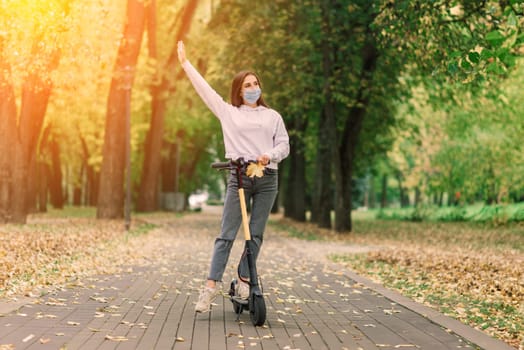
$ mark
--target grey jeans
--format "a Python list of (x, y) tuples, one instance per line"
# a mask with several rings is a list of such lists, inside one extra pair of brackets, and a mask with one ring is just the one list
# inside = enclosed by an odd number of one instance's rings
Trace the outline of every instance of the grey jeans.
[[(251, 210), (249, 225), (251, 237), (255, 244), (252, 252), (256, 260), (263, 241), (263, 235), (269, 215), (278, 191), (278, 179), (277, 170), (269, 171), (261, 178), (250, 178), (243, 174), (243, 185), (246, 201)], [(236, 236), (242, 223), (242, 219), (238, 191), (238, 185), (236, 176), (233, 172), (229, 177), (225, 199), (221, 227), (221, 232), (215, 241), (208, 280), (221, 281)], [(241, 276), (245, 278), (249, 278), (249, 271), (246, 258), (242, 258), (239, 267)]]

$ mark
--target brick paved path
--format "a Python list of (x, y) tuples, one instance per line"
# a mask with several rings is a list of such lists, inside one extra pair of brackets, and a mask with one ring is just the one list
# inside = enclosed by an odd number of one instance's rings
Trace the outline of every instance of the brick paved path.
[[(253, 327), (245, 311), (237, 322), (230, 300), (225, 295), (218, 298), (210, 313), (195, 315), (194, 306), (207, 272), (211, 249), (220, 219), (217, 213), (201, 213), (175, 218), (150, 234), (144, 248), (148, 258), (118, 275), (94, 277), (71, 284), (6, 313), (8, 304), (0, 304), (0, 314), (7, 313), (0, 320), (0, 349), (209, 349), (213, 350), (230, 349), (313, 349), (441, 349), (482, 348), (487, 350), (510, 349), (507, 345), (387, 290), (328, 261), (325, 257), (330, 252), (349, 252), (367, 248), (323, 242), (310, 242), (287, 238), (268, 227), (258, 266), (267, 307), (267, 321), (263, 327)], [(224, 295), (235, 272), (235, 267), (244, 243), (236, 241), (224, 280)]]

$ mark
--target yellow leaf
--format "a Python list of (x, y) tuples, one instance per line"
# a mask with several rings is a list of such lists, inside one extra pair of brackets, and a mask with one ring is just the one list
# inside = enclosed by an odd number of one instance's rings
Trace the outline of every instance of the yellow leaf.
[(250, 163), (247, 168), (246, 171), (246, 175), (252, 178), (256, 176), (257, 177), (263, 177), (264, 173), (265, 166), (259, 163)]
[(34, 334), (31, 334), (29, 335), (22, 340), (22, 342), (25, 342), (23, 343), (30, 341), (33, 337), (34, 339)]
[(114, 336), (106, 335), (105, 339), (107, 340), (120, 342), (129, 340), (126, 337), (122, 336)]

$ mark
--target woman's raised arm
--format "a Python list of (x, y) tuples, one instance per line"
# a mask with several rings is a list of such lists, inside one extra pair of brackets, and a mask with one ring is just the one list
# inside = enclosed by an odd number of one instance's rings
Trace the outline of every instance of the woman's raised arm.
[(186, 56), (186, 50), (183, 42), (179, 41), (177, 44), (177, 48), (178, 58), (183, 68), (196, 91), (203, 101), (214, 114), (220, 120), (230, 113), (228, 111), (232, 106), (224, 101), (222, 97), (216, 93), (216, 92), (190, 63)]

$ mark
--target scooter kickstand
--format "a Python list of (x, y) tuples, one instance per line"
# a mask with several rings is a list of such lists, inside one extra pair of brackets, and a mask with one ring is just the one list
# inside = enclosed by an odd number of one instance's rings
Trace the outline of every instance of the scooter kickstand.
[(243, 310), (243, 305), (240, 305), (238, 309), (237, 315), (236, 322), (240, 322), (240, 316)]

